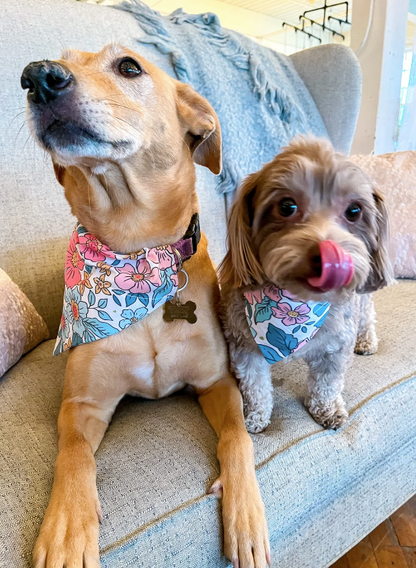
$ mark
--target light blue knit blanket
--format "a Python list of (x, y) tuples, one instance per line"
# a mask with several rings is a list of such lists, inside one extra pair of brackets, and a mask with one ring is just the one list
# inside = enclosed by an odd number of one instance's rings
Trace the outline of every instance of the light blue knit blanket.
[(297, 134), (308, 133), (328, 137), (324, 124), (312, 98), (298, 74), (289, 57), (262, 46), (238, 33), (222, 28), (218, 17), (212, 13), (193, 15), (184, 13), (182, 9), (177, 10), (167, 17), (162, 16), (138, 0), (130, 0), (119, 4), (116, 8), (131, 12), (139, 23), (144, 33), (138, 39), (139, 43), (152, 45), (169, 59), (179, 80), (189, 84), (209, 101), (217, 113), (220, 121), (223, 141), (223, 172), (218, 178), (217, 190), (221, 193), (234, 191), (245, 176), (261, 168), (263, 164), (269, 161)]

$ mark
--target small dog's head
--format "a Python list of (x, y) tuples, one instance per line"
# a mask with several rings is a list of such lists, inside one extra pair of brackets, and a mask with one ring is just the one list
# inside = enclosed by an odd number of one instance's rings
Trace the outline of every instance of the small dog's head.
[(388, 229), (387, 211), (383, 199), (367, 176), (344, 156), (335, 152), (329, 142), (309, 137), (297, 137), (272, 161), (246, 179), (239, 191), (232, 208), (229, 223), (229, 250), (220, 270), (220, 280), (235, 288), (270, 282), (293, 293), (306, 300), (319, 298), (334, 299), (341, 290), (372, 291), (392, 282), (392, 272), (386, 248)]
[(221, 168), (221, 136), (217, 117), (210, 104), (190, 87), (171, 78), (155, 66), (135, 53), (121, 46), (111, 44), (98, 53), (89, 53), (73, 50), (66, 50), (59, 61), (45, 61), (31, 63), (24, 69), (21, 79), (22, 88), (28, 89), (28, 119), (33, 134), (41, 146), (50, 153), (55, 164), (59, 166), (89, 166), (95, 174), (104, 171), (108, 162), (119, 163), (133, 156), (137, 157), (138, 151), (156, 169), (166, 169), (192, 156), (196, 163), (206, 166), (218, 174)]

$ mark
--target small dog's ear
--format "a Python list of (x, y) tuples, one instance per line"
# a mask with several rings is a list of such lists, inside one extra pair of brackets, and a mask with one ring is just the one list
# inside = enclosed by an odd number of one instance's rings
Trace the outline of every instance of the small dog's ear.
[(253, 206), (253, 200), (256, 189), (256, 184), (258, 180), (258, 173), (254, 173), (247, 177), (245, 181), (238, 191), (232, 207), (228, 224), (228, 251), (219, 268), (219, 275), (220, 283), (226, 283), (233, 288), (238, 288), (244, 285), (248, 285), (255, 282), (261, 284), (264, 280), (264, 276), (262, 268), (257, 258), (254, 248), (252, 230), (253, 215), (254, 211)]
[(180, 118), (185, 126), (185, 140), (190, 150), (195, 163), (207, 167), (215, 174), (220, 174), (222, 167), (221, 132), (218, 118), (214, 110), (208, 101), (196, 92), (190, 86), (177, 82), (177, 106)]
[(369, 276), (362, 289), (359, 290), (360, 293), (372, 292), (391, 284), (394, 282), (393, 270), (387, 249), (389, 234), (389, 221), (387, 208), (383, 197), (376, 187), (373, 187), (373, 196), (377, 210), (376, 227), (376, 246), (371, 252), (371, 267)]
[(53, 166), (56, 178), (60, 185), (64, 186), (63, 181), (66, 170), (64, 167), (57, 164), (53, 161)]

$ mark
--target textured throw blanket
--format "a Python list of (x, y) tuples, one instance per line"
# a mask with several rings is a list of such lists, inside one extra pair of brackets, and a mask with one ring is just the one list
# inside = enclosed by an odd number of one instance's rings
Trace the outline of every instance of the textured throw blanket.
[(218, 17), (211, 13), (196, 15), (185, 14), (180, 8), (165, 18), (138, 0), (130, 0), (116, 6), (116, 8), (131, 12), (139, 23), (144, 33), (137, 40), (143, 44), (152, 44), (162, 54), (169, 58), (178, 79), (188, 84), (209, 100), (219, 117), (223, 139), (223, 171), (218, 180), (218, 193), (233, 192), (245, 176), (261, 168), (263, 164), (271, 160), (296, 134), (307, 133), (328, 137), (327, 132), (314, 102), (295, 69), (289, 57), (259, 45), (243, 35), (222, 28)]

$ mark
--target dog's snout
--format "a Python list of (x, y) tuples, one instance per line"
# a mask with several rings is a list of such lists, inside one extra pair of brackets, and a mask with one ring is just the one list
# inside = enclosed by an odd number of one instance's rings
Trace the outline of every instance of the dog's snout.
[(68, 92), (74, 81), (74, 77), (68, 68), (61, 64), (45, 60), (41, 62), (34, 62), (29, 64), (24, 70), (21, 77), (21, 85), (23, 89), (28, 89), (28, 100), (36, 104), (44, 103), (48, 103), (64, 93)]

